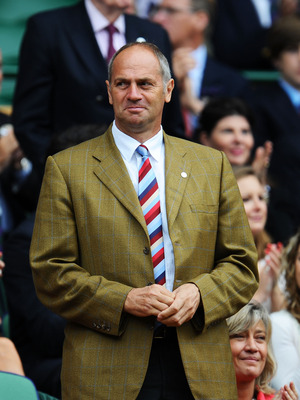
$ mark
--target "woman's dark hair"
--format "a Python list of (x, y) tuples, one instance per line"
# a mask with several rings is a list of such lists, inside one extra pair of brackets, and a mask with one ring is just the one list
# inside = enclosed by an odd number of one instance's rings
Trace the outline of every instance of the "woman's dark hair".
[(221, 97), (219, 98), (214, 98), (209, 101), (204, 108), (200, 116), (199, 121), (199, 128), (198, 135), (201, 131), (205, 131), (208, 136), (209, 136), (218, 122), (222, 119), (229, 116), (242, 116), (246, 118), (249, 123), (252, 131), (254, 124), (254, 116), (250, 107), (242, 100), (238, 98), (232, 97)]

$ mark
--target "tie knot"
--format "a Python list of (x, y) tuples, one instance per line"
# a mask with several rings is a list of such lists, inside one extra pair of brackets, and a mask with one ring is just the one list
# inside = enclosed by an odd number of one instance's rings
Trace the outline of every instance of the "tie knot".
[(109, 24), (105, 29), (107, 30), (110, 36), (111, 36), (119, 30), (112, 24)]
[(147, 147), (143, 145), (139, 145), (141, 146), (138, 146), (136, 150), (142, 157), (149, 156), (149, 152)]

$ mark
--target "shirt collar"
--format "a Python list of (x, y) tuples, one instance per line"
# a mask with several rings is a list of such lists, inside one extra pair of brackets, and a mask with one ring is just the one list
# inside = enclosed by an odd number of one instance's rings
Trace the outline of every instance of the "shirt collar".
[[(118, 129), (114, 120), (112, 128), (112, 132), (115, 143), (122, 155), (125, 160), (129, 162), (135, 154), (136, 149), (141, 143), (135, 139), (129, 136)], [(163, 145), (163, 133), (161, 126), (158, 133), (147, 141), (143, 143), (148, 149), (151, 156), (157, 161), (160, 159), (162, 149)]]
[[(103, 15), (95, 6), (92, 2), (91, 0), (85, 0), (85, 5), (94, 33), (98, 32), (106, 28), (110, 23)], [(121, 14), (113, 23), (120, 33), (125, 35), (125, 18), (124, 14)]]
[(297, 107), (300, 106), (300, 91), (291, 85), (285, 80), (281, 78), (279, 81), (279, 83), (282, 88), (287, 94), (291, 101), (293, 105)]

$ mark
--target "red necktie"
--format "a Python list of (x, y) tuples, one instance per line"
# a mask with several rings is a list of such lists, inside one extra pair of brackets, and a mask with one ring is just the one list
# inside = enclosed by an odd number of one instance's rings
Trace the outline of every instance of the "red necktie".
[(109, 40), (108, 51), (106, 60), (108, 64), (109, 62), (113, 56), (116, 51), (113, 45), (113, 34), (117, 32), (118, 31), (116, 27), (112, 24), (110, 24), (105, 28), (108, 32), (109, 36)]
[(139, 170), (139, 175), (138, 196), (146, 222), (150, 239), (151, 251), (154, 273), (155, 283), (162, 285), (165, 285), (165, 269), (164, 248), (162, 226), (162, 219), (160, 207), (159, 190), (155, 175), (149, 159), (149, 153), (147, 147), (141, 144), (136, 150), (142, 157), (142, 163)]

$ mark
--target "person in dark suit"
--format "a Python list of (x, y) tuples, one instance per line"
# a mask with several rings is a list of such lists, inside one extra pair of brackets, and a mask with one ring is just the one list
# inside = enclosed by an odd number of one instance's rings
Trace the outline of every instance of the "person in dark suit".
[(272, 61), (280, 73), (280, 79), (261, 90), (257, 90), (254, 106), (256, 117), (255, 141), (258, 146), (266, 140), (271, 140), (273, 144), (273, 150), (268, 173), (268, 179), (271, 186), (269, 210), (269, 216), (267, 224), (267, 229), (275, 241), (286, 242), (297, 230), (300, 225), (300, 142), (299, 138), (300, 126), (300, 118), (299, 114), (300, 104), (300, 59), (299, 55), (300, 37), (300, 18), (296, 16), (289, 16), (278, 20), (273, 25), (268, 35), (268, 47)]
[(276, 19), (283, 16), (299, 12), (299, 2), (296, 0), (244, 0), (240, 1), (232, 0), (216, 0), (216, 7), (217, 11), (213, 29), (212, 42), (213, 52), (217, 60), (239, 70), (272, 70), (273, 68), (268, 58), (265, 54), (266, 36), (269, 28)]
[[(257, 10), (253, 1), (249, 0), (238, 1), (234, 0), (217, 0), (217, 9), (215, 22), (213, 31), (212, 40), (213, 49), (215, 57), (221, 62), (238, 69), (272, 69), (271, 65), (263, 54), (263, 49), (265, 45), (265, 39), (267, 31), (272, 22), (270, 9), (266, 11), (269, 15), (269, 20), (266, 15), (264, 26), (262, 25)], [(270, 0), (261, 0), (268, 2)]]
[[(13, 119), (16, 135), (27, 157), (36, 164), (42, 165), (47, 147), (53, 134), (62, 131), (75, 124), (111, 123), (113, 119), (113, 110), (108, 100), (105, 83), (107, 76), (108, 34), (105, 28), (112, 22), (118, 30), (113, 36), (113, 45), (116, 50), (128, 41), (145, 40), (155, 43), (170, 61), (171, 53), (170, 42), (167, 33), (159, 26), (137, 16), (123, 14), (124, 9), (132, 4), (132, 0), (82, 0), (77, 5), (39, 13), (29, 19), (21, 47), (18, 76), (13, 104)], [(163, 122), (166, 130), (177, 136), (184, 136), (184, 127), (179, 104), (179, 99), (175, 92), (172, 102), (165, 109)]]
[(206, 44), (211, 26), (211, 22), (214, 12), (213, 2), (209, 0), (163, 0), (161, 3), (152, 9), (152, 20), (162, 25), (168, 32), (173, 48), (173, 63), (174, 73), (179, 86), (181, 103), (184, 110), (186, 129), (191, 138), (194, 132), (198, 127), (198, 117), (202, 110), (207, 99), (213, 97), (228, 96), (241, 97), (245, 99), (250, 95), (250, 86), (246, 80), (237, 72), (225, 65), (218, 62), (209, 55)]

